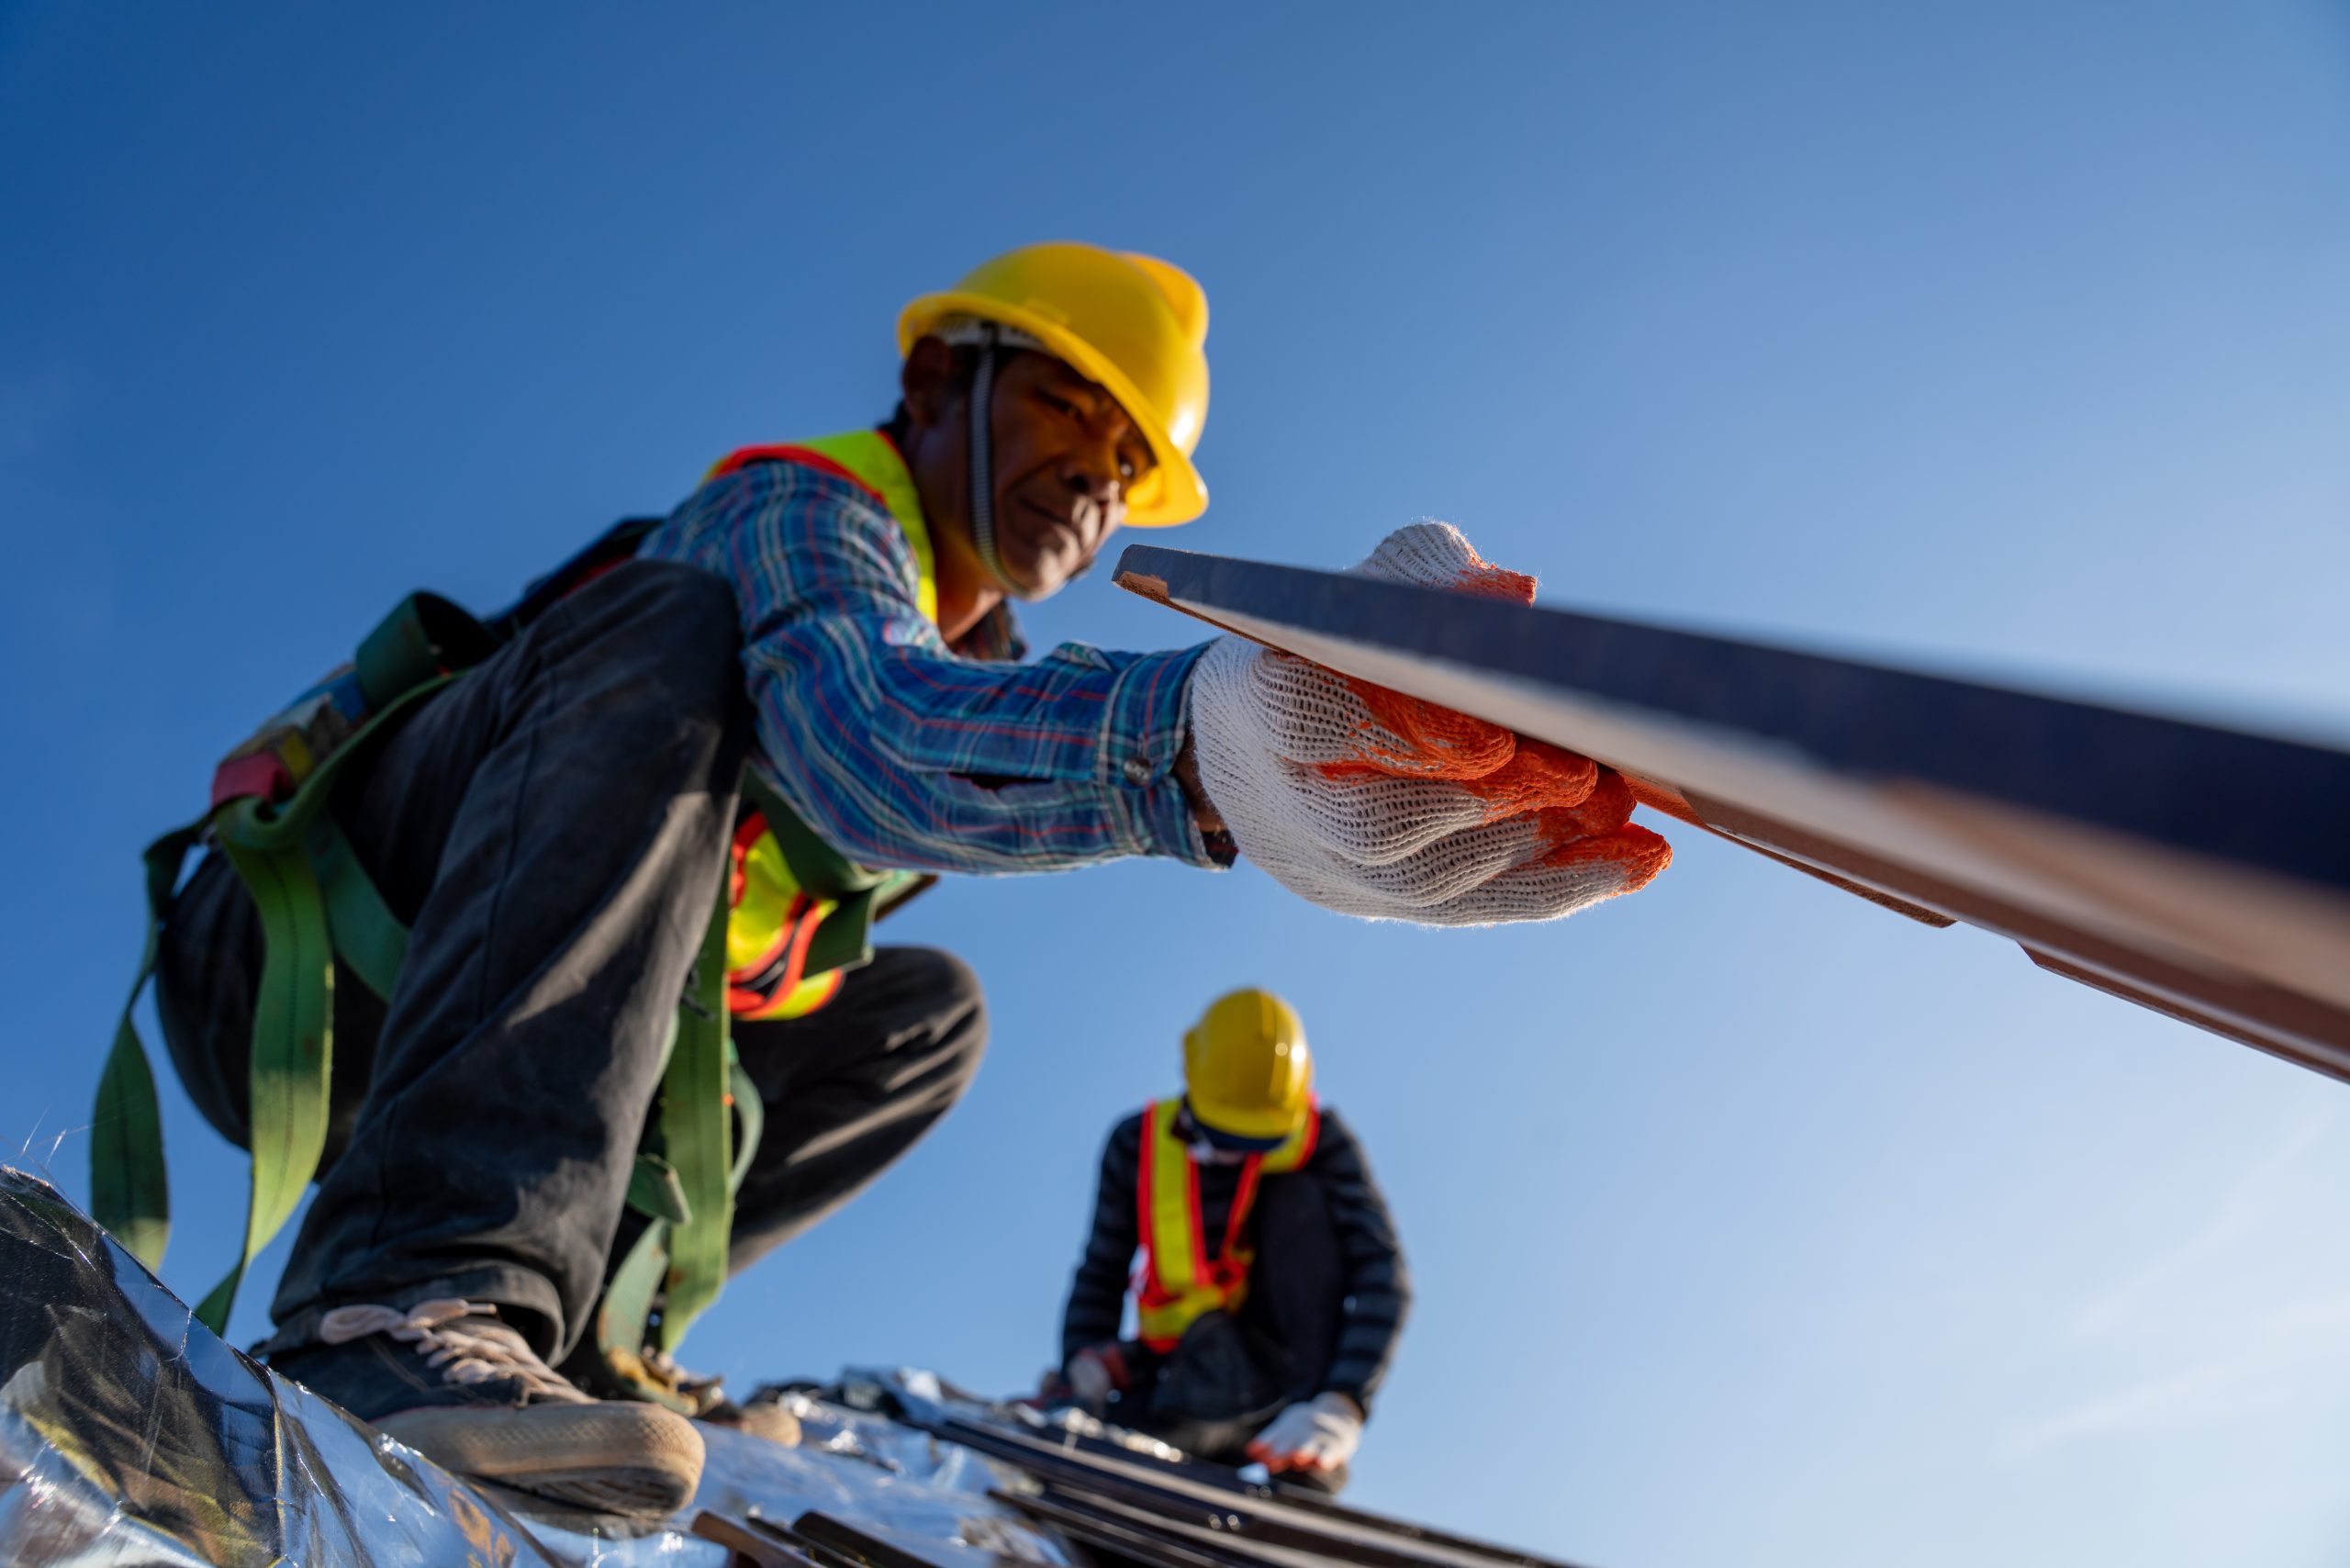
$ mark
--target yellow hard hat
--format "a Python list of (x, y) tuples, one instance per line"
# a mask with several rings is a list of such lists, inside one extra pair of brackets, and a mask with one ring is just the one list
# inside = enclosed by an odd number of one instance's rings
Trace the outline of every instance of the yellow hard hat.
[(981, 263), (948, 292), (921, 296), (904, 308), (897, 330), (901, 355), (949, 318), (968, 317), (1003, 324), (1033, 337), (1053, 354), (1109, 391), (1141, 429), (1157, 464), (1127, 494), (1127, 525), (1147, 527), (1185, 523), (1207, 507), (1207, 488), (1191, 460), (1203, 426), (1208, 399), (1205, 293), (1190, 274), (1162, 259), (1082, 243), (1056, 241), (1022, 247)]
[(1265, 991), (1251, 988), (1236, 991), (1214, 1001), (1183, 1039), (1187, 1099), (1193, 1116), (1211, 1132), (1251, 1141), (1277, 1142), (1293, 1132), (1307, 1110), (1312, 1082), (1312, 1058), (1300, 1017), (1285, 1001)]

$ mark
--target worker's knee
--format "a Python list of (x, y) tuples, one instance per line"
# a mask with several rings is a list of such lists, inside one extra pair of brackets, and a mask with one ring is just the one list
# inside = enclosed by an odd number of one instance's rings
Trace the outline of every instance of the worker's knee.
[(884, 950), (898, 969), (894, 978), (910, 994), (924, 1000), (937, 1054), (935, 1071), (958, 1099), (975, 1078), (984, 1055), (989, 1022), (982, 985), (977, 974), (964, 960), (950, 952), (928, 947), (895, 947)]
[(723, 579), (693, 566), (671, 562), (637, 560), (624, 563), (581, 587), (550, 611), (543, 626), (553, 659), (600, 666), (618, 678), (609, 684), (610, 696), (630, 698), (674, 718), (723, 720), (741, 703), (740, 628), (733, 589)]

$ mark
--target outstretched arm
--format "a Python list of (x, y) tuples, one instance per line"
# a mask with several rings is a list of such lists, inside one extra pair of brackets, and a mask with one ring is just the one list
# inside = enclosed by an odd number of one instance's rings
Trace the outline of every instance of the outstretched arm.
[(913, 560), (896, 521), (849, 481), (793, 464), (756, 464), (708, 484), (645, 540), (641, 554), (694, 564), (722, 577), (735, 588), (762, 775), (822, 836), (852, 859), (876, 867), (978, 873), (1054, 870), (1138, 854), (1218, 864), (1175, 767), (1188, 733), (1188, 683), (1199, 649), (1136, 655), (1066, 644), (1033, 665), (964, 659), (952, 655), (917, 607)]

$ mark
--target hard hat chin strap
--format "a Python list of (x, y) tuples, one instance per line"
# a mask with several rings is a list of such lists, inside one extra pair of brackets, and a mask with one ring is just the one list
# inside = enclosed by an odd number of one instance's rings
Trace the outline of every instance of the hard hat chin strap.
[(998, 346), (995, 333), (990, 330), (979, 340), (977, 364), (969, 394), (968, 468), (969, 472), (968, 500), (974, 548), (984, 569), (1003, 590), (1017, 597), (1024, 597), (1004, 570), (996, 546), (992, 501), (991, 425), (992, 391)]
[(968, 500), (974, 548), (983, 568), (1001, 589), (1013, 598), (1032, 602), (1049, 597), (1050, 590), (1035, 590), (1015, 581), (1004, 568), (997, 547), (992, 493), (992, 395), (999, 352), (1004, 348), (1042, 347), (1029, 335), (986, 320), (956, 324), (939, 334), (951, 344), (976, 346), (978, 356), (969, 395), (968, 464)]

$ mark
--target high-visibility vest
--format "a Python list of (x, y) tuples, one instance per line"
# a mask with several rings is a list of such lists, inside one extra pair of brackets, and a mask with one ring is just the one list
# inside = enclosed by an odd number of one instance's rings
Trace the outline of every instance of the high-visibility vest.
[[(838, 991), (845, 971), (840, 967), (811, 969), (807, 961), (815, 935), (840, 902), (810, 894), (789, 865), (768, 811), (755, 799), (738, 822), (732, 857), (727, 946), (727, 998), (730, 1012), (739, 1018), (767, 1020), (803, 1016), (828, 1002)], [(744, 447), (712, 467), (705, 482), (760, 462), (789, 463), (826, 472), (854, 483), (899, 523), (916, 564), (918, 604), (925, 618), (936, 624), (937, 604), (934, 556), (914, 483), (892, 441), (878, 430), (865, 430), (794, 443)]]
[(1254, 1250), (1244, 1244), (1245, 1227), (1262, 1176), (1294, 1171), (1312, 1159), (1319, 1135), (1319, 1104), (1309, 1099), (1306, 1114), (1286, 1141), (1266, 1154), (1251, 1154), (1242, 1165), (1220, 1249), (1213, 1258), (1207, 1253), (1201, 1214), (1198, 1167), (1177, 1130), (1184, 1102), (1178, 1097), (1151, 1103), (1145, 1110), (1137, 1184), (1138, 1233), (1143, 1258), (1135, 1283), (1140, 1338), (1147, 1347), (1161, 1352), (1173, 1350), (1193, 1321), (1209, 1311), (1237, 1312), (1246, 1300)]

